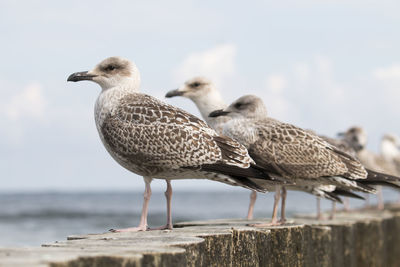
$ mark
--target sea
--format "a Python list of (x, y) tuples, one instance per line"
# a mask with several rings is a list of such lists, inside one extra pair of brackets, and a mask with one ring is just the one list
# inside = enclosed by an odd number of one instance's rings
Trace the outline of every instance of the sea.
[[(38, 246), (48, 243), (65, 240), (68, 235), (73, 235), (93, 233), (103, 233), (111, 229), (138, 226), (143, 198), (143, 192), (116, 191), (112, 192), (8, 192), (0, 193), (0, 247), (21, 247)], [(245, 218), (249, 202), (249, 191), (245, 190), (237, 191), (211, 191), (203, 190), (191, 191), (179, 190), (173, 192), (172, 207), (173, 222), (229, 218)], [(288, 217), (298, 214), (311, 213), (316, 213), (316, 201), (314, 197), (301, 192), (289, 192), (287, 202), (287, 213)], [(162, 226), (166, 220), (166, 204), (163, 192), (153, 192), (150, 204), (148, 221), (151, 227)], [(258, 194), (255, 210), (255, 218), (270, 218), (273, 204), (273, 193)], [(384, 189), (385, 201), (397, 201), (399, 193), (390, 189)], [(350, 199), (351, 206), (355, 208), (363, 205), (364, 201)], [(331, 201), (323, 200), (322, 205), (323, 210), (329, 210), (331, 206)], [(371, 204), (376, 202), (376, 197), (370, 196)], [(339, 205), (338, 208), (344, 207)]]

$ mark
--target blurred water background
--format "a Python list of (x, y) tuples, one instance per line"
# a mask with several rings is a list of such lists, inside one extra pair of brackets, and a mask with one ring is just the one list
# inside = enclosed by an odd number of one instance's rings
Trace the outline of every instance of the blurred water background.
[[(112, 192), (66, 192), (0, 193), (0, 246), (38, 246), (44, 243), (65, 240), (68, 235), (106, 232), (109, 228), (122, 228), (137, 225), (139, 221), (143, 197), (140, 191), (126, 192), (116, 191)], [(228, 187), (227, 190), (219, 191), (196, 190), (191, 191), (174, 190), (172, 208), (174, 222), (226, 218), (242, 218), (246, 217), (249, 200), (249, 191)], [(315, 213), (316, 202), (314, 197), (300, 192), (288, 192), (287, 211), (289, 217), (297, 213)], [(166, 216), (166, 206), (164, 194), (160, 191), (155, 191), (152, 196), (149, 211), (149, 226), (159, 226), (165, 224)], [(255, 209), (255, 218), (269, 218), (271, 215), (273, 199), (273, 193), (259, 194)], [(389, 189), (384, 189), (385, 201), (396, 201), (399, 193)], [(351, 200), (352, 207), (360, 207), (364, 202), (356, 200)], [(322, 200), (322, 207), (326, 210), (330, 208), (330, 201)], [(373, 195), (370, 203), (375, 203), (376, 199)]]

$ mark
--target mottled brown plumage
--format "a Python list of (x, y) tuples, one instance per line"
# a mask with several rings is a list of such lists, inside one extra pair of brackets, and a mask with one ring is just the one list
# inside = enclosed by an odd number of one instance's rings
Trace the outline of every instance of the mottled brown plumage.
[(250, 154), (257, 164), (275, 175), (289, 179), (310, 181), (322, 184), (336, 184), (326, 177), (341, 177), (348, 180), (359, 179), (366, 179), (367, 173), (361, 164), (354, 158), (328, 143), (316, 135), (293, 125), (285, 123), (279, 121), (265, 116), (263, 118), (258, 115), (252, 115), (254, 107), (251, 105), (258, 105), (262, 104), (259, 99), (253, 96), (246, 96), (239, 99), (232, 104), (225, 110), (233, 119), (226, 124), (224, 128), (224, 133), (243, 144), (248, 148)]
[(350, 156), (356, 157), (357, 155), (356, 151), (355, 150), (349, 143), (342, 139), (338, 138), (333, 138), (321, 135), (317, 135), (325, 141), (347, 154), (352, 155)]
[(256, 161), (257, 165), (263, 167), (272, 174), (291, 180), (298, 184), (309, 183), (337, 185), (345, 188), (359, 190), (367, 192), (375, 192), (365, 184), (378, 183), (386, 184), (389, 182), (398, 181), (398, 177), (391, 177), (385, 174), (373, 172), (369, 174), (358, 159), (325, 141), (314, 133), (280, 121), (253, 112), (255, 106), (260, 106), (264, 103), (256, 96), (244, 96), (237, 100), (220, 113), (234, 118), (225, 124), (224, 133), (238, 141), (247, 147), (252, 158)]

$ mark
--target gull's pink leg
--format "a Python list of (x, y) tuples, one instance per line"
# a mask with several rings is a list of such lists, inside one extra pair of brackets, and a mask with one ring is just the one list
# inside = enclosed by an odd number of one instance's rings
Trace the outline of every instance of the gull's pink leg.
[(369, 199), (369, 194), (365, 194), (365, 203), (364, 208), (367, 209), (368, 208), (370, 203), (369, 204), (370, 197)]
[(259, 227), (265, 227), (277, 225), (279, 225), (281, 224), (277, 222), (277, 214), (280, 196), (281, 187), (280, 186), (276, 186), (276, 191), (274, 197), (274, 203), (273, 210), (272, 219), (270, 223), (254, 224), (250, 224), (250, 226)]
[[(345, 211), (350, 211), (350, 207), (349, 198), (347, 197), (344, 198), (344, 204), (343, 202), (344, 208)], [(335, 205), (335, 213), (336, 211), (336, 204), (334, 201)]]
[(167, 190), (166, 188), (165, 194), (167, 205), (167, 224), (163, 226), (155, 228), (151, 228), (150, 230), (162, 230), (167, 229), (171, 230), (173, 229), (172, 218), (171, 206), (172, 192), (172, 188), (170, 180), (166, 180), (167, 186)]
[(248, 211), (247, 220), (249, 220), (253, 219), (253, 215), (255, 203), (257, 198), (257, 192), (253, 190), (250, 195), (250, 202)]
[(317, 220), (322, 220), (323, 218), (321, 211), (321, 207), (320, 204), (321, 206), (321, 201), (320, 197), (317, 197)]
[(279, 222), (280, 224), (284, 224), (286, 222), (285, 209), (286, 203), (287, 191), (285, 187), (282, 187), (282, 191), (281, 198), (282, 196), (281, 205), (281, 218)]
[(165, 195), (167, 199), (167, 228), (172, 230), (173, 226), (172, 221), (172, 213), (171, 206), (172, 192), (172, 188), (170, 180), (166, 180), (167, 184), (167, 190), (165, 193)]
[(271, 224), (277, 224), (278, 207), (279, 204), (280, 194), (281, 187), (279, 186), (277, 186), (274, 198), (274, 204), (272, 217), (271, 222)]
[(109, 231), (114, 232), (133, 232), (144, 231), (148, 230), (147, 221), (148, 207), (152, 192), (151, 193), (151, 188), (150, 184), (152, 180), (153, 179), (146, 177), (144, 177), (145, 185), (144, 200), (143, 204), (141, 217), (140, 222), (138, 227), (134, 227), (121, 229), (112, 229)]
[(378, 202), (377, 209), (379, 210), (383, 210), (384, 208), (384, 203), (382, 191), (382, 186), (377, 186), (377, 194)]
[(331, 215), (329, 217), (330, 220), (333, 220), (335, 218), (336, 212), (336, 202), (334, 201), (332, 202), (332, 206)]

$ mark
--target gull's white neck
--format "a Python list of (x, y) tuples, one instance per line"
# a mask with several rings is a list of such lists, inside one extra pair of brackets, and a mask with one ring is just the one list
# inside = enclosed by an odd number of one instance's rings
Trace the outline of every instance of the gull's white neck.
[(134, 93), (139, 93), (139, 88), (133, 83), (120, 83), (120, 85), (115, 87), (107, 88), (103, 88), (96, 101), (95, 106), (95, 117), (96, 125), (99, 131), (104, 120), (107, 116), (112, 115), (116, 108), (119, 104), (121, 99), (127, 95)]
[(237, 141), (243, 145), (247, 148), (257, 140), (257, 132), (258, 134), (257, 126), (254, 119), (243, 118), (241, 117), (239, 118), (233, 118), (227, 121), (223, 126), (222, 134), (226, 135)]
[(222, 99), (221, 96), (217, 90), (212, 90), (205, 94), (191, 97), (192, 101), (195, 103), (201, 114), (203, 118), (207, 123), (211, 125), (215, 120), (215, 118), (211, 118), (208, 116), (212, 111), (226, 108), (227, 106)]

